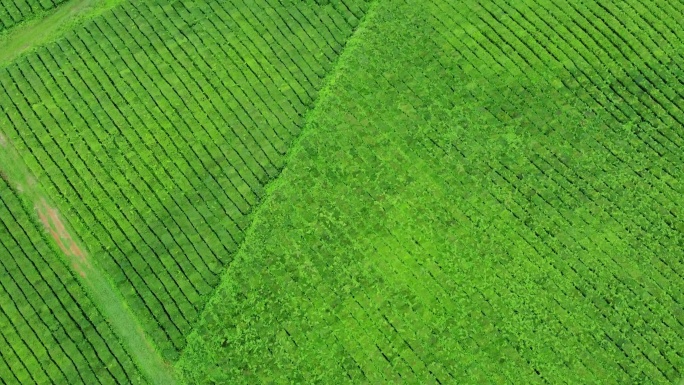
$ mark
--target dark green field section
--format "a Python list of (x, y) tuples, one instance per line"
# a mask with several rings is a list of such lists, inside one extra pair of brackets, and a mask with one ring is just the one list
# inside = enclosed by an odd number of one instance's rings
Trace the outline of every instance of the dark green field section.
[(24, 21), (29, 20), (46, 11), (50, 10), (67, 1), (68, 0), (0, 0), (0, 33)]
[(35, 212), (25, 210), (17, 195), (4, 180), (0, 180), (0, 384), (121, 384), (142, 383), (140, 374), (97, 308), (84, 293), (70, 269), (60, 258), (47, 239), (44, 230), (35, 223)]
[(215, 1), (127, 1), (0, 71), (0, 125), (69, 221), (91, 255), (107, 272), (167, 360), (176, 358), (206, 301), (243, 238), (250, 221), (249, 214), (262, 197), (265, 185), (279, 174), (289, 145), (301, 130), (307, 110), (312, 107), (324, 78), (367, 8), (366, 1), (332, 1), (324, 5), (299, 0)]
[(410, 384), (681, 384), (684, 368), (684, 99), (684, 32), (679, 21), (684, 7), (679, 1), (447, 1), (381, 0), (341, 59), (338, 78), (320, 100), (286, 170), (256, 216), (253, 229), (212, 300), (178, 364), (189, 383), (208, 384), (239, 383)]

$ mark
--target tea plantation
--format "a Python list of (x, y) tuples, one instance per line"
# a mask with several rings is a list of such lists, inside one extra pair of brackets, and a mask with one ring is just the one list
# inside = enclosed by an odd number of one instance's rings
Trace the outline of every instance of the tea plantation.
[(0, 120), (0, 383), (19, 384), (684, 384), (684, 125), (684, 4), (676, 0), (609, 1), (485, 0), (205, 0), (11, 1), (0, 1)]

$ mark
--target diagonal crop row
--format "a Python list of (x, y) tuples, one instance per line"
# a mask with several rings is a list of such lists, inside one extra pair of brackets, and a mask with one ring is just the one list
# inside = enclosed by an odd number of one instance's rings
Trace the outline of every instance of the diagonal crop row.
[(0, 295), (4, 298), (0, 311), (2, 327), (2, 367), (0, 378), (11, 383), (100, 383), (125, 384), (138, 381), (140, 376), (131, 359), (118, 343), (112, 331), (76, 282), (74, 276), (55, 254), (46, 239), (43, 230), (37, 227), (32, 212), (25, 212), (15, 190), (11, 189), (5, 181), (1, 179), (2, 200), (0, 204), (1, 217), (0, 226), (0, 249), (4, 255), (10, 255), (14, 258), (4, 258), (0, 264), (0, 273), (3, 277), (0, 287)]
[(259, 201), (264, 185), (279, 173), (288, 146), (301, 129), (303, 115), (312, 103), (326, 70), (334, 60), (364, 6), (348, 1), (325, 7), (286, 2), (264, 2), (264, 7), (220, 2), (153, 4), (137, 1), (122, 4), (2, 71), (3, 122), (14, 129), (8, 134), (27, 155), (29, 168), (46, 181), (73, 219), (82, 240), (110, 274), (132, 309), (141, 315), (141, 322), (168, 359), (175, 357), (225, 266), (245, 234), (251, 210)]
[[(674, 364), (670, 362), (666, 365), (672, 368), (672, 367), (676, 368), (676, 364)], [(667, 333), (667, 329), (663, 329), (665, 330), (660, 330), (660, 333), (664, 333), (663, 332)], [(672, 374), (668, 373), (667, 377), (671, 378), (671, 377), (676, 374)], [(650, 231), (647, 229), (643, 229), (644, 233), (648, 233)], [(624, 162), (627, 160), (625, 159), (618, 159), (622, 162)], [(674, 202), (670, 201), (669, 204), (670, 205), (674, 204)], [(677, 300), (678, 299), (672, 298), (675, 302), (676, 304)], [(654, 249), (653, 251), (655, 254), (653, 255), (658, 255)], [(550, 204), (551, 207), (555, 206), (555, 204)], [(498, 171), (496, 173), (500, 176), (501, 176)], [(513, 183), (513, 182), (509, 180), (508, 183)], [(543, 170), (539, 169), (539, 171), (545, 172)], [(675, 294), (677, 293), (670, 292), (670, 293)], [(655, 225), (652, 221), (651, 224)], [(574, 195), (574, 191), (572, 194)], [(670, 328), (668, 327), (666, 326), (666, 328)], [(679, 360), (680, 358), (676, 359)], [(537, 167), (536, 164), (535, 167)], [(572, 185), (573, 184), (569, 185), (572, 186)], [(658, 203), (656, 202), (655, 202), (653, 203)], [(670, 337), (668, 338), (673, 338), (671, 337)], [(673, 339), (676, 340), (676, 339), (677, 338)], [(663, 354), (662, 351), (661, 354)], [(670, 369), (668, 370), (673, 370), (671, 369)]]
[(0, 33), (16, 25), (33, 18), (38, 14), (52, 9), (65, 2), (67, 0), (2, 0), (0, 3)]

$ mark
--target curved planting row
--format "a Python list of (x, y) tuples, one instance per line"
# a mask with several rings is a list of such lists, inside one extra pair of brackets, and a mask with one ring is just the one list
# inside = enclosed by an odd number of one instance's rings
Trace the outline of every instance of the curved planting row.
[[(501, 63), (502, 72), (492, 76), (512, 75), (530, 77), (523, 89), (505, 89), (505, 95), (513, 101), (502, 112), (483, 105), (494, 121), (514, 121), (529, 130), (527, 134), (543, 133), (544, 139), (529, 147), (533, 154), (507, 157), (506, 162), (516, 159), (513, 167), (497, 162), (481, 171), (494, 177), (490, 181), (526, 193), (519, 198), (517, 209), (503, 195), (498, 201), (506, 204), (514, 217), (533, 229), (535, 237), (547, 238), (553, 254), (562, 254), (574, 249), (590, 257), (577, 265), (559, 266), (564, 275), (577, 275), (572, 285), (588, 300), (592, 293), (602, 293), (602, 299), (595, 302), (597, 315), (607, 321), (605, 338), (614, 343), (621, 360), (609, 359), (624, 379), (646, 376), (652, 379), (676, 379), (682, 357), (681, 342), (677, 332), (684, 321), (673, 309), (681, 300), (681, 295), (666, 282), (677, 282), (682, 270), (672, 249), (680, 240), (682, 231), (673, 226), (680, 210), (677, 195), (682, 189), (677, 184), (676, 154), (656, 149), (648, 143), (666, 143), (678, 149), (678, 137), (674, 132), (662, 133), (671, 126), (662, 122), (671, 114), (662, 109), (647, 122), (632, 121), (643, 128), (634, 132), (615, 131), (623, 122), (613, 113), (609, 118), (599, 112), (603, 121), (592, 119), (596, 105), (602, 103), (607, 110), (626, 107), (605, 94), (612, 91), (595, 79), (604, 79), (608, 74), (590, 73), (594, 68), (577, 66), (595, 83), (587, 82), (576, 72), (569, 76), (554, 74), (552, 66), (566, 65), (559, 73), (569, 69), (567, 62), (560, 59), (561, 52), (576, 61), (581, 58), (557, 38), (542, 35), (550, 24), (558, 31), (557, 20), (536, 19), (533, 11), (486, 4), (482, 8), (460, 12), (469, 22), (481, 23), (482, 36), (471, 35), (471, 39), (486, 38), (480, 45), (487, 49), (480, 52)], [(515, 105), (516, 100), (537, 104), (536, 87), (545, 82), (544, 91), (550, 101), (579, 99), (584, 116), (572, 112), (574, 131), (554, 126), (554, 120), (534, 110)], [(646, 99), (677, 85), (672, 79), (641, 95), (643, 102), (630, 106), (637, 111), (653, 110)], [(628, 59), (641, 67), (640, 72), (651, 70), (654, 76), (668, 76), (669, 68), (640, 62), (647, 55), (634, 53)], [(633, 302), (645, 296), (649, 298), (647, 308), (621, 311), (615, 308), (616, 296)], [(639, 328), (642, 321), (634, 321), (631, 311), (639, 312), (636, 319), (656, 319), (642, 335), (632, 335), (616, 328), (616, 324), (625, 324), (629, 331)], [(601, 222), (612, 230), (599, 236), (584, 231), (578, 238), (567, 233), (567, 229), (590, 228)], [(493, 88), (488, 94), (471, 93), (465, 97), (483, 104), (501, 94), (502, 89)], [(523, 159), (529, 162), (534, 181), (547, 180), (544, 184), (530, 185), (528, 174), (516, 169)], [(530, 227), (531, 207), (544, 207), (545, 220)], [(563, 111), (563, 105), (556, 102), (545, 107), (550, 111)], [(554, 90), (553, 82), (561, 80), (568, 88)], [(578, 217), (576, 211), (588, 204), (593, 207)], [(444, 11), (440, 8), (440, 24), (449, 23)], [(609, 68), (614, 59), (606, 59), (601, 69)], [(478, 65), (471, 51), (468, 65)], [(446, 148), (463, 147), (454, 143), (444, 143)], [(592, 354), (586, 358), (586, 366), (596, 359)], [(516, 55), (503, 55), (514, 46)], [(457, 50), (468, 53), (468, 49), (454, 45)], [(586, 48), (578, 49), (577, 53), (587, 55)], [(591, 290), (581, 287), (582, 279)], [(658, 129), (642, 129), (649, 124)], [(633, 249), (616, 253), (626, 246)], [(553, 47), (548, 51), (542, 50), (545, 45)], [(642, 362), (649, 363), (639, 372)], [(504, 12), (509, 18), (499, 19)], [(594, 124), (594, 133), (587, 130)], [(533, 31), (544, 37), (534, 37)], [(590, 54), (602, 54), (599, 49)]]
[[(489, 93), (470, 92), (465, 98), (481, 105), (499, 128), (502, 122), (515, 122), (534, 138), (544, 138), (527, 147), (531, 154), (510, 155), (480, 169), (494, 184), (523, 193), (511, 201), (509, 193), (496, 198), (517, 219), (533, 232), (533, 238), (544, 238), (550, 253), (563, 255), (574, 249), (580, 263), (556, 266), (562, 277), (574, 276), (571, 287), (562, 291), (565, 297), (576, 290), (585, 300), (593, 299), (597, 318), (605, 323), (604, 338), (612, 343), (619, 360), (606, 355), (606, 362), (615, 365), (611, 374), (626, 381), (635, 378), (671, 381), (678, 378), (682, 357), (680, 329), (684, 320), (674, 311), (682, 297), (671, 284), (678, 281), (682, 273), (673, 248), (681, 241), (681, 231), (673, 226), (680, 210), (677, 159), (680, 138), (666, 121), (678, 115), (676, 106), (663, 100), (658, 111), (649, 103), (682, 84), (672, 78), (665, 82), (656, 79), (667, 78), (670, 68), (644, 62), (650, 55), (634, 51), (630, 54), (613, 52), (614, 57), (605, 58), (599, 67), (577, 64), (584, 57), (604, 54), (600, 49), (588, 51), (586, 47), (565, 45), (565, 41), (577, 43), (570, 34), (549, 36), (549, 31), (559, 31), (557, 19), (548, 19), (542, 4), (536, 10), (485, 4), (481, 7), (453, 9), (442, 6), (436, 14), (440, 25), (470, 23), (478, 25), (477, 32), (468, 35), (484, 49), (476, 53), (452, 40), (453, 47), (469, 59), (466, 65), (476, 68), (482, 54), (501, 65), (498, 73), (481, 74), (494, 78), (512, 75), (527, 78), (523, 88), (492, 88)], [(651, 76), (650, 89), (633, 90), (639, 99), (628, 97), (618, 100), (609, 93), (630, 89), (624, 78), (621, 89), (604, 80), (612, 75), (601, 72), (620, 59), (631, 61), (644, 82)], [(556, 101), (575, 99), (585, 114), (563, 112), (574, 123), (566, 123), (576, 131), (555, 125), (558, 118), (546, 117), (535, 109), (515, 105), (516, 101), (544, 105), (548, 111), (564, 111), (564, 106)], [(621, 119), (615, 111), (650, 111), (650, 118)], [(488, 100), (496, 100), (503, 90), (512, 103), (496, 111)], [(586, 18), (600, 30), (608, 24), (597, 13)], [(598, 376), (606, 369), (591, 367), (596, 355), (586, 356), (584, 364)], [(439, 151), (450, 151), (468, 148), (455, 143), (443, 143)], [(541, 84), (548, 101), (540, 103), (535, 97)], [(623, 131), (621, 125), (630, 122), (640, 128), (633, 132)], [(598, 114), (603, 120), (591, 119), (603, 105), (611, 115)], [(601, 222), (605, 230), (593, 234), (587, 230), (593, 228)], [(586, 34), (606, 48), (597, 33)], [(561, 81), (567, 88), (554, 89), (553, 81)], [(621, 301), (631, 304), (626, 308), (615, 307)], [(557, 14), (568, 17), (573, 15), (566, 9)], [(640, 298), (647, 298), (644, 309), (640, 309)], [(634, 334), (643, 324), (648, 319), (646, 329)], [(615, 39), (618, 32), (611, 28), (610, 38)], [(527, 162), (528, 173), (519, 167)], [(621, 104), (620, 100), (630, 100), (631, 105)], [(544, 216), (534, 213), (543, 207)]]
[(284, 0), (249, 2), (126, 2), (0, 72), (1, 124), (12, 129), (9, 134), (29, 166), (47, 186), (74, 225), (89, 252), (105, 268), (166, 358), (175, 359), (205, 302), (217, 284), (223, 267), (230, 262), (250, 222), (249, 214), (262, 195), (265, 184), (279, 174), (290, 142), (299, 134), (305, 113), (313, 105), (318, 88), (367, 6), (364, 1), (335, 1), (323, 6), (312, 3)]

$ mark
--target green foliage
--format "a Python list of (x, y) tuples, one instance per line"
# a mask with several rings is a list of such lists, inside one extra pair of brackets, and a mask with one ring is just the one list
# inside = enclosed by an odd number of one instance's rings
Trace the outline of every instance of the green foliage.
[(0, 34), (1, 34), (10, 28), (39, 16), (67, 1), (68, 0), (2, 0), (0, 3)]
[[(0, 69), (0, 150), (10, 142), (66, 217), (88, 252), (114, 284), (157, 350), (192, 384), (260, 383), (483, 384), (669, 384), (681, 380), (684, 366), (684, 285), (682, 205), (684, 30), (677, 17), (684, 9), (677, 1), (465, 0), (254, 0), (152, 1), (130, 0), (79, 20), (79, 26)], [(112, 332), (95, 305), (59, 258), (27, 208), (3, 180), (0, 189), (0, 258), (0, 315), (0, 381), (12, 383), (126, 383), (140, 381), (138, 372)], [(22, 14), (18, 8), (0, 16), (2, 22)]]
[[(313, 113), (288, 165), (255, 218), (254, 226), (178, 362), (189, 383), (308, 383), (609, 384), (668, 384), (679, 380), (684, 363), (681, 245), (684, 235), (676, 226), (682, 207), (682, 112), (676, 95), (683, 85), (676, 75), (682, 52), (674, 3), (664, 1), (623, 3), (521, 1), (514, 2), (381, 0), (360, 29)], [(654, 29), (649, 24), (660, 18), (663, 28)]]
[(62, 261), (47, 239), (43, 229), (36, 224), (33, 212), (25, 210), (19, 197), (4, 180), (0, 179), (0, 273), (0, 348), (0, 377), (4, 382), (21, 384), (34, 383), (66, 383), (70, 384), (115, 383), (142, 383), (140, 374), (103, 317), (78, 284), (73, 272)]
[(9, 139), (26, 155), (26, 162), (69, 218), (91, 254), (113, 278), (127, 303), (138, 312), (142, 325), (168, 360), (176, 359), (200, 311), (216, 285), (223, 267), (230, 262), (250, 222), (250, 213), (262, 197), (264, 186), (279, 174), (289, 145), (301, 129), (302, 117), (315, 101), (321, 83), (354, 27), (346, 21), (362, 17), (363, 1), (333, 2), (324, 7), (301, 2), (264, 0), (255, 2), (124, 2), (0, 71), (0, 104), (5, 113), (0, 116), (0, 126), (6, 128)]

